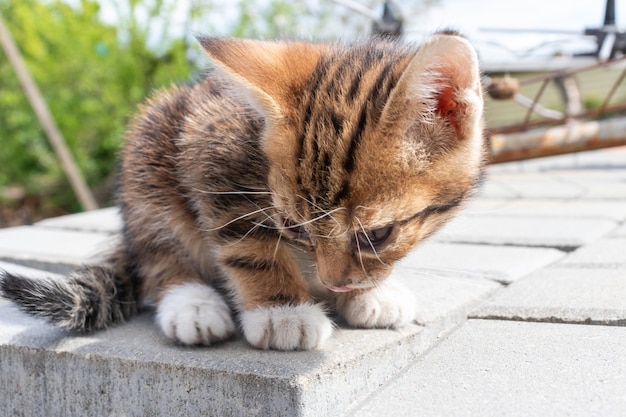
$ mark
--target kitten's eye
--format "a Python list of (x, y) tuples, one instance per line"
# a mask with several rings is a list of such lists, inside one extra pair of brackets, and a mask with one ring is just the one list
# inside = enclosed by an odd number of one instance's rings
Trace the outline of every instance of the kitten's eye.
[(357, 238), (362, 249), (367, 248), (371, 248), (375, 250), (383, 247), (388, 241), (392, 233), (393, 229), (393, 225), (390, 225), (377, 229), (372, 230), (365, 233), (361, 232), (357, 233)]
[(286, 218), (283, 218), (283, 227), (287, 234), (296, 239), (306, 240), (310, 240), (309, 234), (306, 231), (302, 226)]

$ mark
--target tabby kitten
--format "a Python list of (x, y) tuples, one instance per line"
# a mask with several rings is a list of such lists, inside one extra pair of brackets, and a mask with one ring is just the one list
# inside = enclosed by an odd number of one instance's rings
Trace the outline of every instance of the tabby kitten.
[(333, 325), (325, 311), (331, 308), (356, 327), (400, 327), (414, 320), (414, 299), (406, 289), (389, 277), (393, 264), (447, 221), (475, 187), (483, 162), (481, 86), (476, 54), (465, 39), (452, 32), (437, 33), (418, 48), (383, 39), (362, 41), (351, 45), (280, 41), (275, 42), (203, 37), (199, 41), (215, 65), (198, 83), (161, 92), (143, 106), (130, 127), (121, 159), (119, 201), (124, 222), (122, 241), (116, 251), (101, 264), (84, 267), (62, 280), (37, 280), (5, 272), (1, 277), (0, 292), (26, 311), (68, 330), (94, 331), (128, 319), (147, 303), (156, 303), (156, 320), (165, 335), (182, 343), (210, 345), (231, 337), (236, 332), (235, 315), (246, 340), (257, 348), (287, 350), (316, 348), (331, 335)]

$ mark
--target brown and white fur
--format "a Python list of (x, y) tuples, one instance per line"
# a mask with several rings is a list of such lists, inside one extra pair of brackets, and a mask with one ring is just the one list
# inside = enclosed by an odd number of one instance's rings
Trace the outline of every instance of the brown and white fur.
[(161, 92), (143, 106), (129, 129), (121, 158), (119, 200), (124, 223), (122, 244), (104, 263), (79, 269), (64, 280), (38, 280), (4, 273), (0, 279), (0, 293), (29, 312), (70, 330), (93, 331), (127, 319), (149, 301), (157, 303), (156, 321), (166, 336), (186, 344), (212, 344), (233, 336), (237, 317), (246, 340), (256, 348), (288, 350), (316, 348), (331, 335), (333, 325), (326, 312), (333, 309), (354, 327), (400, 327), (414, 320), (415, 302), (409, 291), (389, 277), (393, 264), (449, 220), (475, 187), (483, 165), (482, 94), (476, 54), (466, 39), (452, 32), (435, 34), (418, 48), (379, 38), (350, 44), (203, 38), (199, 41), (215, 65), (200, 82)]

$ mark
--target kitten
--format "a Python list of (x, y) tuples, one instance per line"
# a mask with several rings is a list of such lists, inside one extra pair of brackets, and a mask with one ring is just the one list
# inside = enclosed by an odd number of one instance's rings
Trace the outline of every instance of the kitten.
[(472, 191), (481, 172), (484, 156), (481, 83), (475, 52), (464, 38), (452, 32), (441, 32), (417, 48), (381, 38), (348, 45), (282, 41), (275, 42), (201, 37), (200, 43), (215, 65), (198, 83), (161, 92), (145, 104), (130, 126), (121, 159), (119, 201), (124, 222), (122, 242), (103, 264), (84, 267), (63, 280), (36, 280), (4, 272), (0, 281), (0, 293), (26, 311), (68, 330), (94, 331), (131, 318), (145, 303), (156, 302), (156, 320), (165, 335), (182, 343), (210, 345), (231, 337), (236, 332), (235, 315), (246, 340), (257, 348), (287, 350), (316, 348), (331, 335), (333, 325), (325, 311), (332, 308), (354, 327), (400, 327), (414, 320), (415, 300), (406, 289), (389, 277), (393, 264), (447, 221)]

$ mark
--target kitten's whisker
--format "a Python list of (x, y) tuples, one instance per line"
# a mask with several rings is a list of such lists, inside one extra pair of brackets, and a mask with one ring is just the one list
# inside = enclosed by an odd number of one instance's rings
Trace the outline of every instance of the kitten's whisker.
[(220, 226), (214, 228), (204, 229), (200, 229), (206, 232), (209, 231), (216, 231), (221, 229), (233, 223), (246, 218), (252, 216), (256, 214), (262, 213), (269, 209), (273, 208), (273, 206), (269, 206), (271, 207), (262, 208), (237, 217)]
[(359, 259), (362, 270), (365, 275), (369, 278), (369, 276), (364, 266), (361, 249), (360, 248), (359, 240), (358, 239), (356, 229), (354, 232), (354, 237), (357, 247), (357, 251), (359, 255)]
[[(266, 219), (271, 221), (274, 225), (275, 224), (277, 223), (275, 219), (271, 216), (274, 216), (278, 214), (276, 212), (269, 214), (267, 214), (266, 210), (270, 209), (274, 209), (275, 210), (274, 206), (267, 208), (266, 207), (262, 213), (264, 216), (265, 214)], [(257, 204), (249, 200), (251, 204), (252, 204), (258, 208), (261, 209), (261, 207)], [(258, 224), (265, 226), (261, 223)], [(251, 222), (254, 223), (256, 222)]]
[[(332, 216), (332, 212), (333, 213), (342, 209), (346, 209), (343, 207), (338, 207), (328, 212), (324, 209), (312, 201), (305, 197), (301, 195), (297, 194), (297, 196), (307, 202), (313, 206), (317, 209), (330, 216), (331, 218), (336, 224), (339, 228), (341, 226), (340, 222)], [(322, 217), (317, 218), (318, 219)]]
[(202, 194), (217, 195), (271, 195), (272, 193), (268, 191), (218, 191), (202, 190), (197, 188), (193, 188), (194, 191)]
[(241, 238), (240, 238), (233, 242), (228, 242), (230, 243), (225, 244), (225, 246), (234, 246), (240, 243), (241, 242), (253, 232), (257, 227), (256, 223), (253, 228), (252, 226)]
[[(325, 217), (330, 216), (336, 211), (337, 211), (344, 208), (337, 208), (329, 212), (322, 214), (319, 216), (309, 220), (294, 224), (291, 224), (290, 227), (300, 227), (305, 225), (310, 224), (320, 219)], [(285, 227), (277, 226), (267, 226), (267, 228), (272, 228), (277, 230), (281, 230), (285, 229)]]
[[(250, 222), (255, 226), (260, 227), (272, 230), (279, 230), (281, 229), (275, 226), (267, 225), (262, 223), (256, 222)], [(270, 218), (272, 221), (273, 219)], [(269, 218), (269, 216), (267, 217)]]
[(321, 219), (325, 217), (329, 217), (339, 225), (341, 224), (331, 215), (336, 212), (344, 209), (343, 207), (339, 207), (324, 213), (318, 216), (307, 221), (302, 222), (296, 226), (301, 226), (312, 223)]
[(372, 250), (374, 254), (378, 260), (382, 265), (389, 266), (384, 262), (382, 260), (379, 256), (375, 247), (371, 241), (362, 223), (359, 218), (355, 215), (355, 219), (358, 223)]
[(282, 235), (283, 234), (279, 233), (276, 245), (273, 256), (272, 261), (272, 262), (276, 262), (276, 259), (279, 248), (281, 243)]

